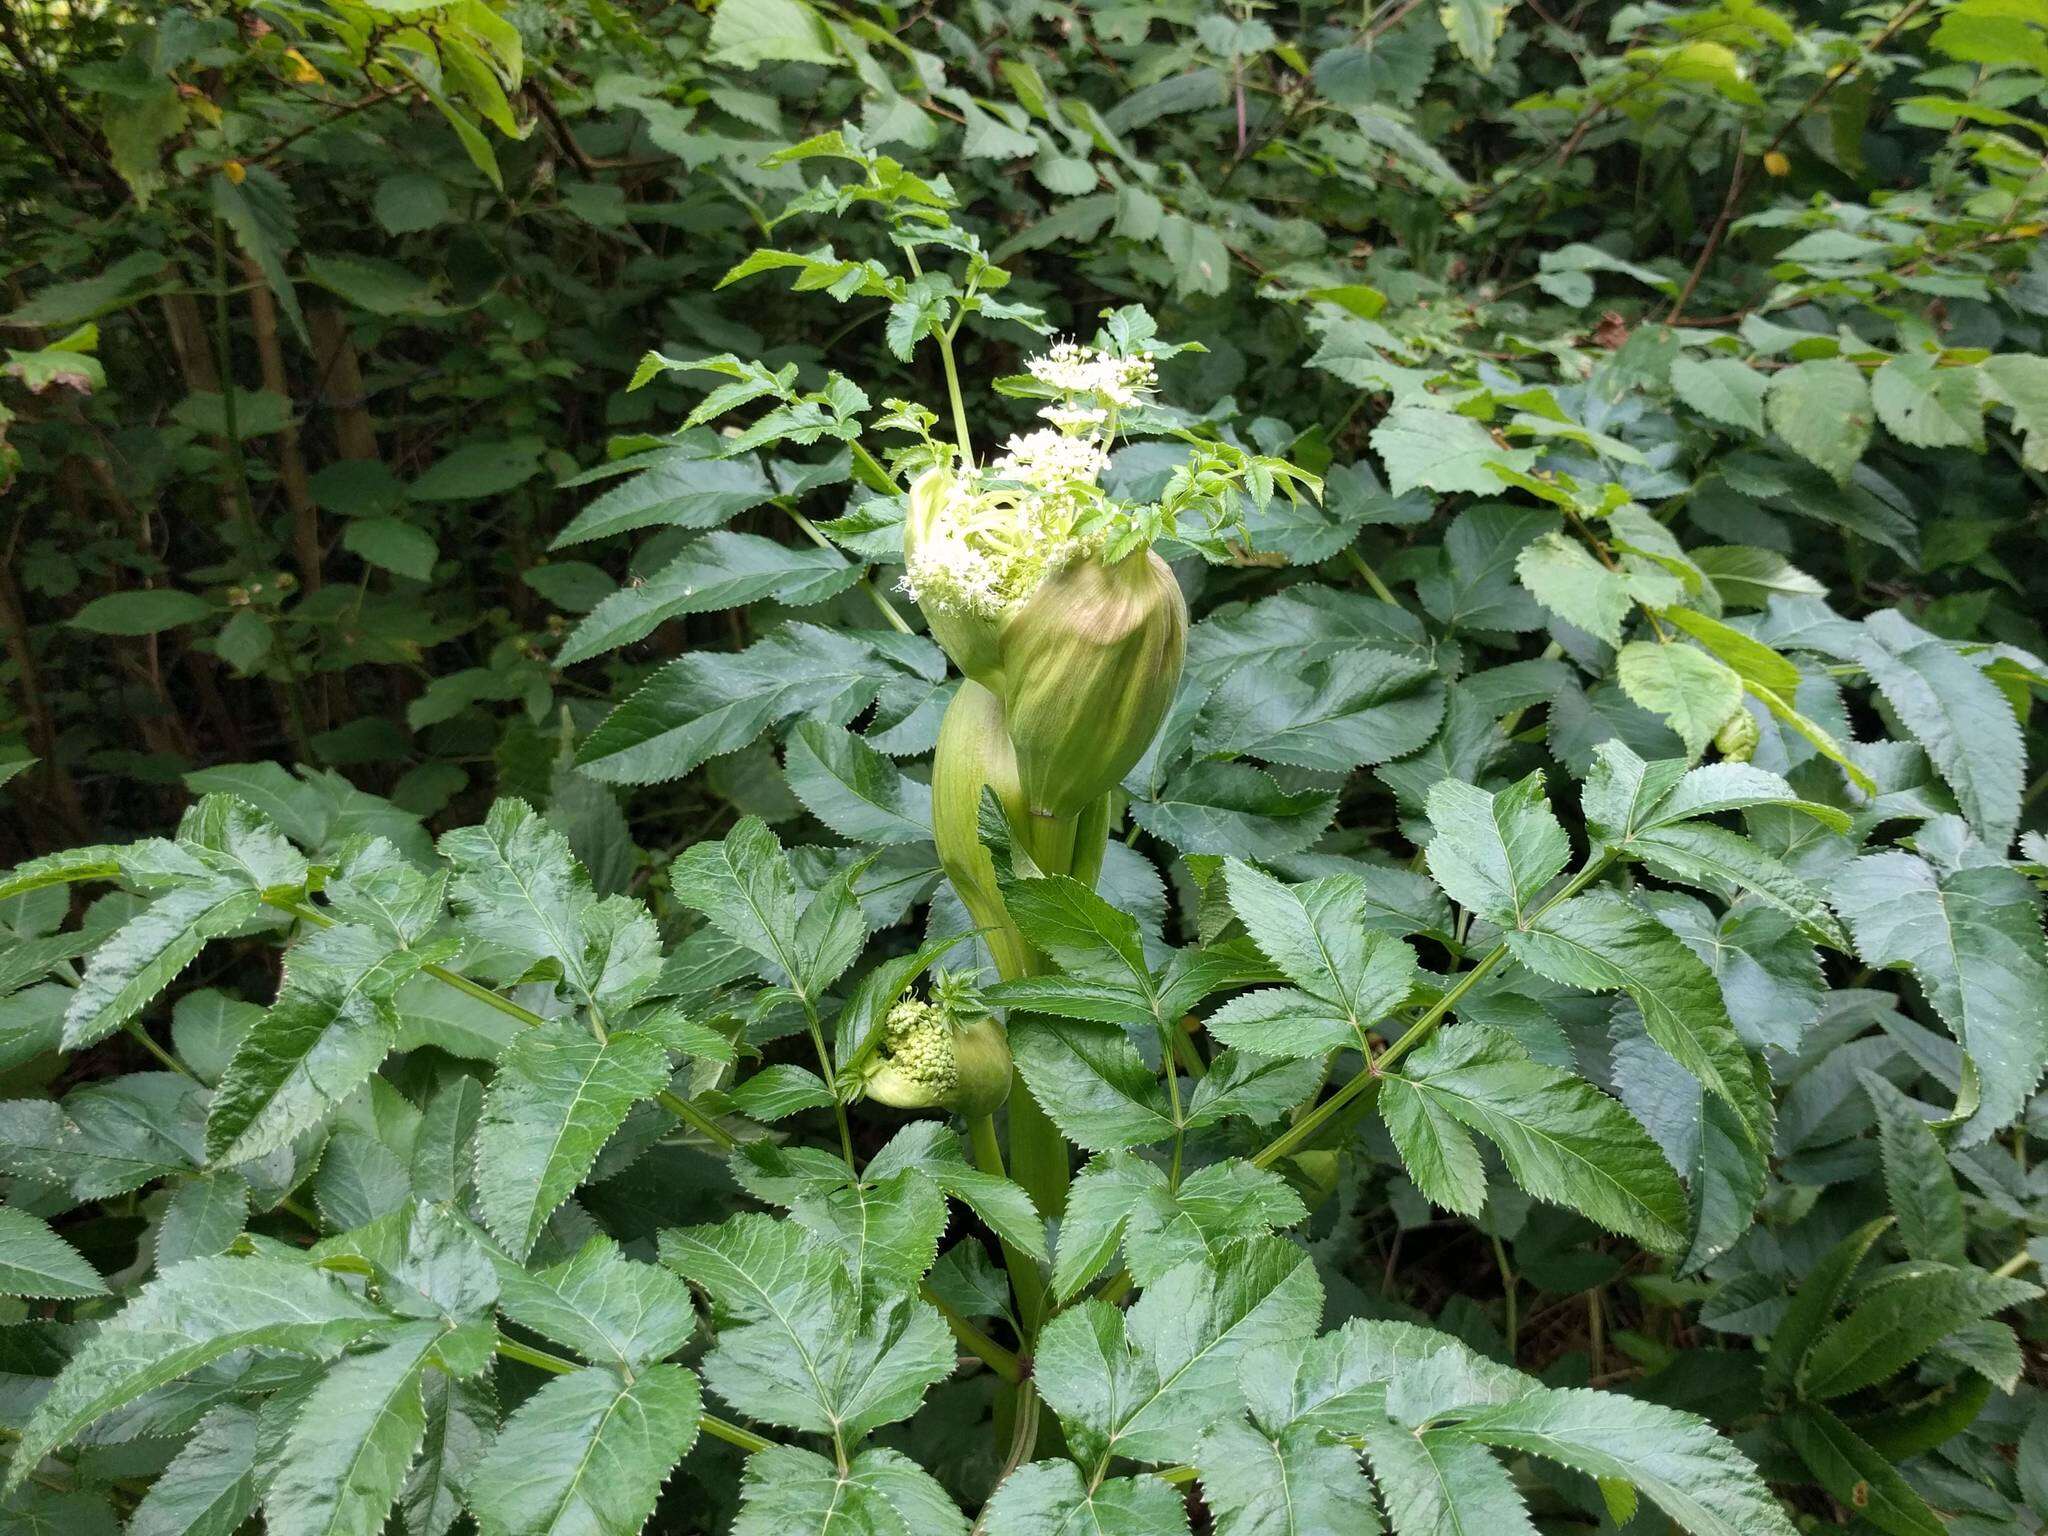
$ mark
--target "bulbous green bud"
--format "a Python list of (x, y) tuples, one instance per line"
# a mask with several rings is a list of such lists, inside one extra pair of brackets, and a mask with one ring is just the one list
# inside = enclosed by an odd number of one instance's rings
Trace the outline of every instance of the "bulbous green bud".
[(1737, 709), (1721, 727), (1714, 738), (1714, 744), (1724, 761), (1745, 762), (1751, 759), (1760, 741), (1760, 731), (1755, 718), (1746, 706)]
[(1008, 1100), (1013, 1075), (1012, 1057), (1004, 1028), (991, 1017), (985, 1014), (960, 1024), (954, 1035), (956, 1082), (946, 1106), (970, 1120), (991, 1115)]
[(1032, 817), (1072, 819), (1115, 786), (1147, 751), (1175, 695), (1184, 659), (1188, 617), (1184, 598), (1167, 564), (1151, 551), (1140, 551), (1111, 566), (1090, 558), (1076, 561), (1051, 574), (1001, 628), (1000, 647), (1004, 714), (1026, 807)]

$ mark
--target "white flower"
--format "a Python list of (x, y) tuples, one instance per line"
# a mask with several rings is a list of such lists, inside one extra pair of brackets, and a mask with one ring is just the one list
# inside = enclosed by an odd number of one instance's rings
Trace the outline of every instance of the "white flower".
[(1091, 397), (1116, 408), (1134, 407), (1155, 386), (1156, 373), (1149, 353), (1127, 358), (1112, 357), (1093, 347), (1072, 342), (1057, 342), (1049, 352), (1026, 361), (1027, 371), (1041, 383), (1068, 396)]
[(1005, 445), (1006, 453), (990, 466), (995, 478), (1021, 481), (1044, 492), (1066, 491), (1074, 481), (1093, 486), (1108, 466), (1108, 455), (1094, 438), (1069, 435), (1049, 428), (1011, 437)]

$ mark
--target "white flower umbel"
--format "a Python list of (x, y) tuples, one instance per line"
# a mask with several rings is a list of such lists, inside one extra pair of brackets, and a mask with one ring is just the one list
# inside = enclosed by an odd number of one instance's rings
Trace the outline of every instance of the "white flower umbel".
[(932, 500), (917, 509), (915, 537), (906, 539), (907, 566), (900, 586), (926, 610), (994, 620), (1029, 597), (1048, 576), (1090, 550), (1101, 538), (1077, 531), (1082, 518), (1101, 501), (1095, 484), (1108, 462), (1100, 443), (1044, 429), (1010, 439), (1006, 453), (983, 470), (949, 474), (922, 489)]
[(1027, 361), (1026, 368), (1037, 381), (1070, 397), (1095, 397), (1112, 408), (1128, 408), (1136, 405), (1153, 389), (1157, 376), (1149, 353), (1117, 358), (1085, 344), (1064, 341), (1055, 344), (1047, 353)]

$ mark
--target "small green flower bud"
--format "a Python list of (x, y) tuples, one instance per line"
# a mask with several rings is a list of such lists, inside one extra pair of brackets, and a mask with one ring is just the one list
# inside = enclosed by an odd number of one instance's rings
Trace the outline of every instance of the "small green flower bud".
[(1005, 717), (1027, 810), (1032, 817), (1074, 818), (1117, 784), (1147, 751), (1175, 695), (1183, 665), (1188, 621), (1185, 601), (1169, 567), (1156, 555), (1143, 550), (1107, 567), (1093, 558), (1075, 561), (1048, 577), (1002, 628), (1001, 655)]
[(1760, 731), (1755, 718), (1746, 706), (1737, 709), (1721, 727), (1714, 738), (1714, 744), (1724, 761), (1746, 762), (1751, 759), (1760, 741)]

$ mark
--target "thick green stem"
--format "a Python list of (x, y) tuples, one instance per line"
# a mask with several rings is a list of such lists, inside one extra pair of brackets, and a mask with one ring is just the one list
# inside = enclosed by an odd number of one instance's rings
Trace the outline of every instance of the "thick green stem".
[[(1003, 1238), (1001, 1244), (1006, 1266), (1018, 1304), (1020, 1325), (1027, 1337), (1034, 1335), (1046, 1317), (1046, 1289), (1038, 1261)], [(968, 1121), (970, 1143), (976, 1165), (983, 1172), (999, 1177), (1008, 1176), (992, 1116), (979, 1116)], [(1013, 1081), (1010, 1102), (1013, 1109), (1019, 1095), (1029, 1096)]]
[(1023, 1371), (1018, 1356), (1012, 1351), (999, 1344), (952, 1307), (927, 1284), (921, 1287), (922, 1298), (938, 1311), (961, 1346), (967, 1353), (980, 1360), (1004, 1381), (1014, 1385), (1023, 1379)]

